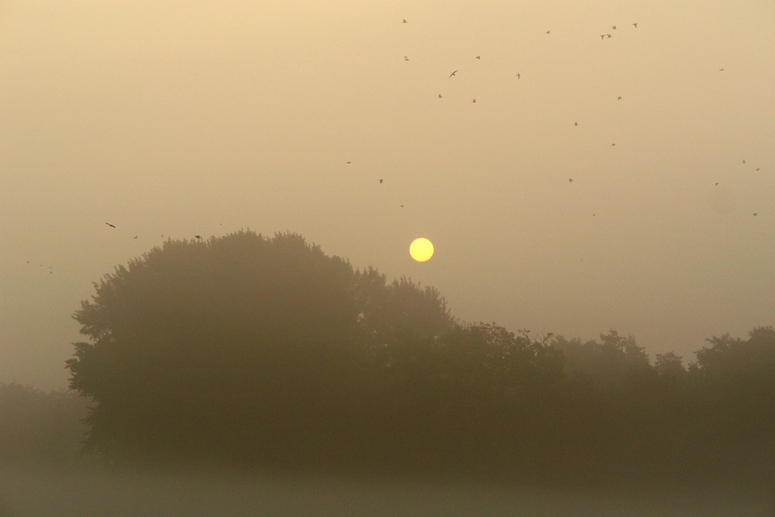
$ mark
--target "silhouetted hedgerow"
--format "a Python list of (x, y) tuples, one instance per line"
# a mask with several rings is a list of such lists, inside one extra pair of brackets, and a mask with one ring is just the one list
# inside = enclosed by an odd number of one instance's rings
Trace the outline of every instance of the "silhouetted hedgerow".
[(74, 392), (61, 390), (51, 391), (47, 393), (29, 386), (11, 383), (0, 385), (0, 463), (34, 460), (37, 461), (62, 461), (71, 460), (77, 457), (86, 438), (87, 427), (81, 422), (87, 416), (87, 401)]
[(346, 260), (329, 256), (294, 233), (269, 238), (247, 231), (205, 241), (169, 241), (95, 283), (96, 295), (74, 314), (89, 342), (75, 343), (75, 357), (68, 361), (72, 388), (96, 401), (89, 415), (89, 448), (111, 458), (161, 457), (205, 460), (268, 468), (424, 476), (477, 477), (495, 480), (549, 483), (676, 483), (689, 479), (705, 483), (768, 478), (775, 463), (775, 330), (771, 327), (754, 328), (748, 340), (713, 337), (687, 370), (675, 354), (658, 355), (654, 365), (632, 336), (622, 337), (614, 330), (588, 342), (551, 335), (537, 340), (526, 331), (516, 334), (494, 324), (462, 324), (453, 318), (438, 291), (403, 278), (390, 283), (374, 269), (354, 270)]

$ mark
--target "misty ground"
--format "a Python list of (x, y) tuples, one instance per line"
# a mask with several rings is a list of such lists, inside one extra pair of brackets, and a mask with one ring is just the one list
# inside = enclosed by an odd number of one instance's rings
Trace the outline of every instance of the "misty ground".
[(429, 483), (338, 478), (295, 477), (241, 472), (233, 470), (192, 468), (125, 468), (105, 467), (91, 460), (46, 464), (28, 462), (0, 465), (0, 517), (73, 516), (85, 517), (204, 516), (425, 516), (620, 516), (771, 516), (773, 509), (767, 507), (767, 494), (742, 492), (726, 493), (717, 490), (704, 494), (673, 493), (669, 494), (620, 493), (563, 491), (532, 488), (510, 488), (458, 483)]

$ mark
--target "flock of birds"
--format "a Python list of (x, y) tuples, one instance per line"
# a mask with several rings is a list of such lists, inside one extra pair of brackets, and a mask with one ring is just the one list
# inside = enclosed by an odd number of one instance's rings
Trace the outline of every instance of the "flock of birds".
[[(613, 38), (611, 33), (607, 33), (600, 35), (601, 40), (609, 38)], [(456, 77), (456, 75), (459, 70), (460, 69), (456, 69), (449, 74), (448, 78)], [(517, 72), (515, 75), (517, 79), (521, 79), (521, 73)], [(610, 30), (617, 30), (617, 25), (612, 25)], [(637, 22), (631, 24), (636, 30), (638, 26)], [(404, 55), (404, 61), (409, 61), (409, 57), (406, 55)], [(475, 58), (477, 60), (481, 60), (481, 55), (476, 55)], [(408, 23), (406, 19), (402, 19), (402, 23)], [(551, 34), (551, 30), (547, 30), (545, 34)], [(443, 98), (443, 96), (439, 93), (437, 98)], [(622, 96), (618, 96), (618, 100), (622, 100)], [(472, 103), (476, 103), (475, 97), (472, 101)], [(721, 70), (724, 71), (723, 67)]]
[[(448, 79), (456, 78), (460, 69), (455, 69), (449, 74)], [(612, 38), (612, 33), (599, 34), (600, 39), (603, 40)], [(638, 29), (638, 21), (631, 24), (634, 29)], [(515, 75), (518, 80), (523, 76), (518, 71)], [(610, 30), (615, 31), (617, 30), (617, 25), (612, 25)], [(481, 55), (476, 55), (475, 60), (481, 60)], [(617, 96), (617, 101), (622, 101), (623, 97), (621, 96)], [(579, 127), (578, 121), (574, 121), (574, 127)], [(403, 25), (408, 23), (407, 19), (402, 19)], [(405, 55), (404, 57), (404, 61), (409, 61), (409, 57)], [(441, 93), (439, 93), (437, 98), (442, 99), (443, 97)], [(571, 183), (573, 182), (573, 178), (569, 178), (567, 182)], [(472, 103), (477, 103), (476, 98), (472, 98)], [(384, 179), (380, 178), (379, 180), (379, 184), (383, 183)], [(617, 143), (613, 142), (610, 147), (615, 147)], [(754, 217), (758, 216), (758, 212), (753, 212)], [(551, 30), (547, 30), (545, 34), (551, 34)], [(723, 67), (718, 70), (721, 72), (725, 70)], [(719, 186), (719, 182), (715, 182), (715, 186)], [(742, 163), (744, 164), (747, 162), (743, 158)], [(346, 164), (351, 164), (351, 161), (347, 161)], [(760, 168), (756, 168), (755, 171), (760, 171)]]
[[(448, 75), (448, 79), (455, 79), (460, 69), (455, 69)], [(604, 40), (612, 38), (612, 33), (599, 34), (600, 39)], [(116, 225), (109, 222), (104, 223), (112, 229), (116, 229)], [(202, 235), (194, 235), (194, 239), (198, 241), (203, 241)], [(522, 78), (522, 74), (518, 72), (514, 75), (518, 81)], [(634, 29), (638, 29), (638, 22), (630, 24)], [(476, 60), (481, 60), (482, 56), (477, 54), (474, 58)], [(380, 185), (384, 183), (384, 178), (379, 178), (378, 181)], [(612, 25), (610, 30), (616, 31), (618, 26)], [(574, 121), (573, 127), (579, 127), (578, 121)], [(49, 265), (49, 272), (53, 274), (53, 267)], [(402, 19), (402, 24), (408, 24), (407, 19)], [(617, 101), (622, 101), (623, 96), (617, 96)], [(409, 57), (405, 55), (403, 61), (409, 61)], [(568, 178), (568, 183), (573, 183), (573, 178)], [(551, 34), (551, 30), (548, 30), (544, 33), (547, 35)], [(477, 103), (476, 98), (472, 98), (472, 103)], [(758, 217), (758, 212), (753, 212), (754, 217)], [(437, 98), (441, 99), (444, 97), (439, 93)], [(615, 147), (617, 143), (612, 143), (610, 146)], [(350, 165), (352, 161), (347, 161), (345, 164)], [(746, 164), (746, 160), (744, 158), (741, 163)], [(714, 186), (718, 186), (720, 182), (715, 182)], [(720, 72), (726, 70), (723, 68), (719, 68)], [(39, 267), (45, 267), (42, 262)], [(760, 171), (760, 168), (756, 168), (755, 171)], [(31, 264), (28, 260), (26, 264)], [(399, 207), (404, 208), (403, 204)], [(138, 238), (137, 234), (134, 239)]]

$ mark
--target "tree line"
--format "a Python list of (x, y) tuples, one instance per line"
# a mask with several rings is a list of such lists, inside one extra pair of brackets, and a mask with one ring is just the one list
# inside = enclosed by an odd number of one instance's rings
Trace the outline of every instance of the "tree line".
[(674, 353), (658, 355), (653, 364), (631, 336), (620, 336), (614, 329), (587, 343), (557, 335), (533, 336), (526, 329), (515, 334), (493, 323), (462, 323), (452, 316), (439, 292), (403, 278), (390, 282), (375, 269), (356, 270), (343, 258), (328, 256), (297, 234), (283, 233), (270, 237), (243, 231), (205, 241), (168, 241), (94, 283), (96, 294), (73, 315), (90, 341), (75, 343), (75, 356), (67, 362), (71, 388), (94, 402), (86, 419), (89, 431), (85, 449), (117, 461), (151, 458), (188, 459), (276, 469), (353, 472), (407, 476), (443, 476), (540, 483), (672, 483), (687, 479), (722, 482), (772, 479), (775, 462), (775, 331), (771, 326), (754, 328), (747, 339), (714, 336), (687, 367)]

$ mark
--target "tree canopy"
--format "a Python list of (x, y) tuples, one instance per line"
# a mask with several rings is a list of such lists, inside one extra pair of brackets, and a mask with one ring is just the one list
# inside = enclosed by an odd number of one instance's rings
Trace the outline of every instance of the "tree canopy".
[(75, 357), (67, 361), (72, 388), (95, 401), (86, 420), (90, 428), (88, 447), (111, 458), (173, 457), (247, 463), (264, 467), (365, 469), (401, 473), (446, 473), (556, 482), (560, 480), (620, 480), (735, 479), (735, 469), (744, 468), (762, 480), (775, 475), (775, 331), (772, 327), (757, 327), (746, 340), (725, 335), (711, 338), (687, 369), (674, 353), (658, 354), (654, 365), (632, 336), (623, 337), (614, 329), (589, 342), (553, 335), (532, 339), (527, 329), (516, 334), (493, 323), (462, 323), (452, 316), (438, 290), (402, 278), (390, 281), (374, 268), (354, 269), (346, 259), (329, 256), (297, 234), (281, 233), (269, 238), (246, 230), (215, 239), (166, 242), (94, 283), (96, 294), (73, 315), (89, 341), (75, 343)]
[[(91, 341), (76, 343), (75, 358), (68, 361), (72, 387), (98, 402), (88, 419), (92, 427), (90, 445), (101, 450), (132, 448), (175, 449), (198, 449), (255, 439), (270, 444), (270, 436), (288, 435), (288, 425), (311, 431), (308, 415), (340, 408), (357, 393), (353, 384), (361, 373), (356, 367), (404, 335), (424, 340), (451, 328), (455, 323), (438, 291), (414, 284), (406, 278), (390, 283), (374, 269), (356, 272), (346, 260), (328, 256), (296, 234), (286, 233), (267, 238), (247, 230), (206, 241), (168, 241), (95, 283), (96, 294), (73, 315)], [(228, 434), (239, 431), (248, 434), (238, 439)]]

